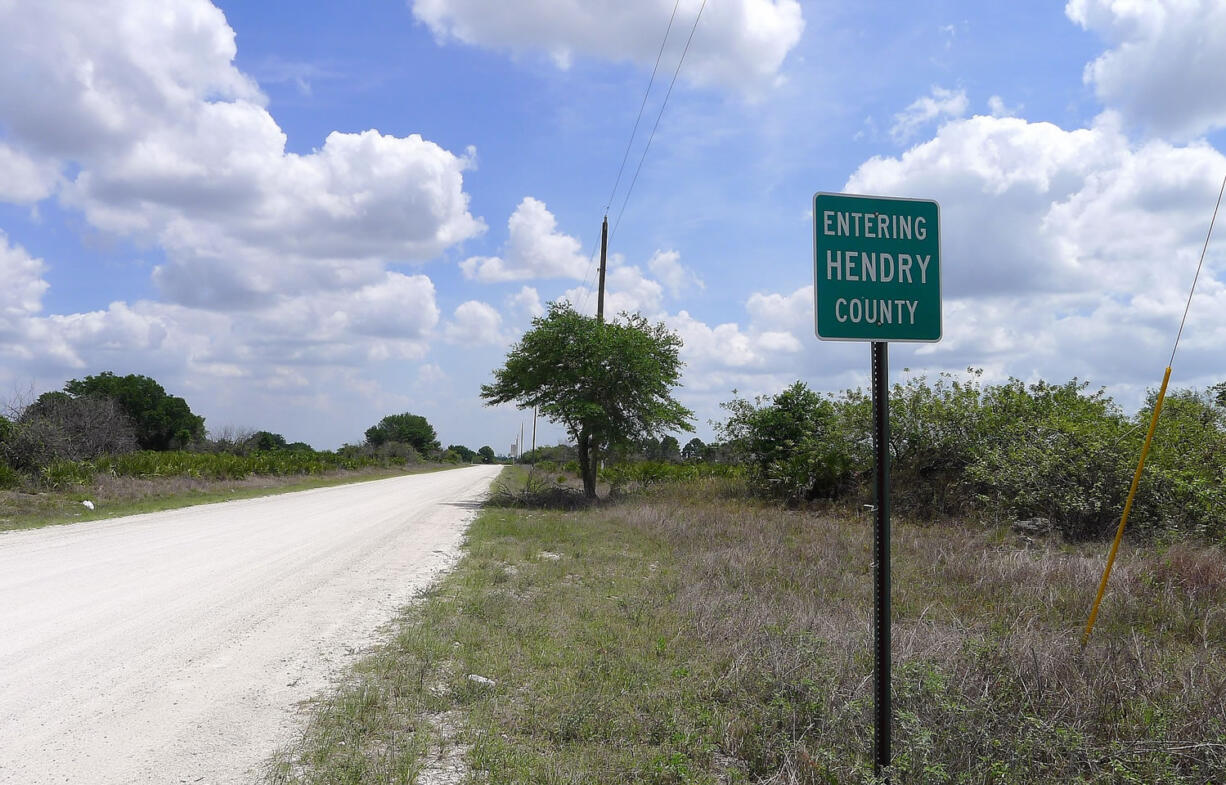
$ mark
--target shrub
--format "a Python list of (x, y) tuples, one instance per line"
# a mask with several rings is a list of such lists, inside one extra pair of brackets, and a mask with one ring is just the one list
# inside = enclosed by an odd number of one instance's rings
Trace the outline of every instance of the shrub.
[(88, 397), (74, 398), (64, 393), (45, 393), (22, 411), (16, 421), (5, 426), (6, 438), (0, 440), (0, 457), (13, 467), (33, 473), (57, 460), (87, 460), (101, 455), (127, 452), (136, 449), (135, 433), (130, 421), (119, 405), (111, 399)]
[(749, 487), (758, 494), (794, 503), (838, 495), (850, 485), (855, 471), (855, 453), (848, 441), (848, 429), (841, 428), (835, 404), (812, 391), (803, 382), (797, 382), (772, 398), (760, 397), (753, 402), (739, 398), (723, 405), (732, 415), (721, 427), (723, 436), (738, 459), (747, 466)]
[[(1175, 391), (1167, 396), (1146, 466), (1142, 491), (1138, 496), (1132, 520), (1138, 528), (1147, 531), (1189, 534), (1220, 540), (1226, 537), (1226, 407), (1213, 388), (1207, 394), (1188, 390)], [(1135, 418), (1137, 430), (1148, 426), (1156, 396), (1151, 395), (1147, 405)]]
[[(944, 372), (931, 384), (924, 375), (893, 386), (890, 396), (890, 445), (892, 484), (892, 501), (899, 509), (924, 518), (965, 512), (974, 503), (974, 493), (966, 482), (965, 471), (974, 462), (983, 431), (978, 372), (972, 372), (969, 379), (964, 381)], [(857, 410), (871, 417), (871, 400), (857, 401)], [(858, 439), (857, 444), (871, 443), (871, 433)], [(851, 404), (851, 397), (844, 394), (844, 406)]]
[(43, 486), (57, 490), (63, 490), (92, 483), (95, 472), (94, 466), (87, 461), (70, 461), (56, 460), (41, 469), (39, 473), (39, 481)]
[(6, 440), (0, 444), (0, 458), (15, 469), (33, 473), (55, 460), (71, 456), (74, 452), (68, 436), (62, 428), (47, 419), (39, 418), (33, 418), (14, 423)]
[(1028, 386), (1017, 379), (985, 390), (982, 418), (973, 461), (966, 472), (982, 502), (999, 505), (1015, 517), (1047, 517), (1065, 536), (1076, 539), (1108, 534), (1118, 519), (1134, 470), (1139, 433), (1102, 390), (1086, 394), (1087, 384), (1074, 379), (1060, 386), (1041, 382)]
[[(976, 371), (965, 379), (943, 374), (933, 381), (921, 376), (893, 386), (890, 404), (892, 500), (897, 509), (919, 517), (969, 513), (978, 508), (1020, 518), (1043, 517), (1070, 540), (1110, 535), (1118, 522), (1154, 402), (1130, 420), (1102, 390), (1090, 391), (1084, 382), (1026, 384), (1018, 379), (981, 388)], [(798, 382), (775, 396), (725, 403), (730, 418), (720, 426), (727, 450), (747, 468), (746, 485), (755, 494), (796, 504), (823, 497), (867, 496), (872, 467), (872, 402), (859, 388), (824, 398)], [(1136, 534), (1171, 532), (1220, 539), (1226, 532), (1226, 384), (1204, 393), (1176, 391), (1169, 394), (1129, 528)], [(624, 469), (613, 478), (631, 482)]]
[(6, 490), (16, 488), (22, 486), (23, 478), (21, 473), (11, 467), (4, 461), (0, 459), (0, 490)]

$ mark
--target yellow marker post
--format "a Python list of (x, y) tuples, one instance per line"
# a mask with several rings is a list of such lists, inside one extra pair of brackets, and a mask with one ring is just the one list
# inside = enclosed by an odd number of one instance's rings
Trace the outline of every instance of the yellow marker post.
[(1136, 471), (1134, 475), (1116, 534), (1089, 618), (1082, 638), (1081, 645), (1083, 649), (1088, 643), (1114, 562), (1138, 487), (1142, 472), (1158, 422), (1172, 368), (1168, 366), (1165, 370), (1164, 377), (1157, 397), (1148, 431), (1145, 439)]

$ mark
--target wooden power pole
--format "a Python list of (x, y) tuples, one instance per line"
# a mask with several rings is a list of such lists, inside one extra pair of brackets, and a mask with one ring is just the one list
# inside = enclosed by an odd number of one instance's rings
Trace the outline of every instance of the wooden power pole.
[(603, 218), (602, 227), (600, 259), (597, 310), (597, 319), (598, 323), (602, 324), (604, 320), (604, 305), (607, 253), (608, 224), (607, 215)]

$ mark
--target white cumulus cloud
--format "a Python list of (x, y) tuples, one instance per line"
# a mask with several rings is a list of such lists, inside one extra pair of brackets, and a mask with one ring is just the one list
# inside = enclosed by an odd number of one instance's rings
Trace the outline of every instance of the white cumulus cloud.
[[(515, 53), (540, 52), (550, 56), (559, 67), (567, 68), (576, 56), (630, 62), (649, 68), (654, 62), (674, 5), (666, 0), (523, 0), (513, 3), (496, 0), (412, 0), (413, 14), (441, 40), (453, 40)], [(785, 57), (799, 41), (805, 25), (799, 0), (722, 0), (707, 3), (685, 62), (684, 73), (692, 82), (722, 86), (752, 95), (777, 81)], [(676, 62), (702, 0), (681, 0), (670, 35), (669, 62)]]
[(891, 138), (898, 143), (907, 142), (932, 121), (942, 117), (960, 117), (965, 114), (968, 108), (968, 100), (964, 90), (952, 90), (934, 86), (928, 95), (919, 97), (894, 117), (894, 122), (889, 131)]
[(283, 294), (361, 286), (378, 280), (386, 261), (424, 261), (485, 229), (469, 212), (462, 176), (475, 158), (472, 150), (458, 155), (416, 135), (397, 137), (373, 131), (331, 134), (309, 154), (287, 153), (285, 134), (272, 117), (255, 82), (234, 66), (235, 36), (221, 11), (204, 0), (175, 0), (154, 4), (109, 0), (44, 3), (29, 0), (0, 4), (0, 39), (7, 56), (0, 61), (0, 174), (16, 177), (0, 187), (0, 198), (26, 203), (49, 195), (61, 176), (60, 198), (100, 230), (162, 246), (168, 258), (155, 277), (166, 300), (214, 308), (250, 307)]
[(537, 288), (529, 286), (523, 286), (518, 293), (509, 297), (507, 303), (510, 309), (523, 317), (532, 318), (541, 316), (546, 312)]
[(506, 340), (502, 332), (502, 318), (499, 312), (489, 304), (471, 299), (456, 307), (452, 318), (445, 327), (446, 338), (453, 343), (469, 346), (488, 344), (504, 344)]
[(42, 298), (49, 286), (42, 277), (47, 267), (41, 259), (31, 257), (22, 247), (10, 244), (5, 233), (0, 230), (0, 335), (11, 334), (24, 318), (38, 313), (41, 309)]
[(1083, 76), (1106, 105), (1119, 111), (1129, 120), (1157, 133), (1188, 138), (1226, 125), (1226, 92), (1222, 88), (1222, 74), (1226, 73), (1226, 3), (1216, 0), (1070, 0), (1064, 9), (1071, 20), (1103, 37), (1111, 48), (1086, 66)]
[(680, 253), (674, 250), (665, 251), (657, 250), (649, 260), (647, 264), (649, 270), (668, 290), (671, 296), (678, 297), (690, 288), (703, 289), (705, 285), (701, 278), (692, 270), (683, 266), (680, 262)]
[(561, 278), (582, 279), (588, 271), (589, 260), (583, 256), (579, 240), (558, 230), (556, 218), (547, 208), (544, 202), (531, 197), (525, 197), (508, 220), (508, 238), (502, 257), (471, 257), (459, 263), (466, 278), (488, 283), (530, 279)]

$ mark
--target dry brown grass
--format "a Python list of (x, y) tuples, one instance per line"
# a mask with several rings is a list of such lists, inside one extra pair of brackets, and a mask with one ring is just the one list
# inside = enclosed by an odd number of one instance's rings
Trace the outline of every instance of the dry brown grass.
[[(1122, 553), (1091, 645), (1083, 653), (1078, 641), (1106, 554), (1100, 545), (1066, 547), (1056, 541), (1032, 543), (991, 528), (962, 525), (925, 526), (894, 524), (894, 650), (899, 782), (1052, 782), (1220, 782), (1226, 779), (1226, 585), (1226, 559), (1220, 548), (1179, 544), (1166, 548), (1128, 548)], [(870, 521), (862, 517), (785, 512), (748, 504), (696, 502), (693, 493), (679, 487), (608, 512), (650, 537), (665, 536), (683, 575), (675, 603), (712, 655), (723, 661), (720, 684), (742, 706), (730, 716), (755, 717), (725, 734), (726, 752), (750, 761), (752, 771), (778, 782), (854, 781), (864, 770), (863, 754), (871, 737)]]

